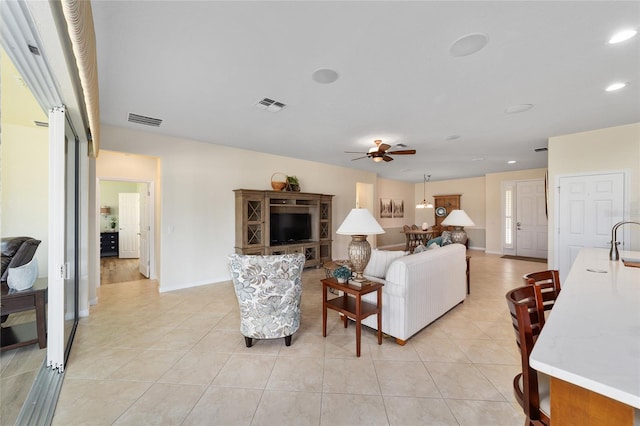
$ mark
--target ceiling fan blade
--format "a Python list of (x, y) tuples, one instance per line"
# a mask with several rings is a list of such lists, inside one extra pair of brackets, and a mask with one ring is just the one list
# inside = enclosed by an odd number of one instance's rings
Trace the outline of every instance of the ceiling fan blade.
[(378, 145), (378, 151), (380, 152), (384, 152), (388, 150), (391, 146), (385, 143), (382, 143)]
[(350, 161), (360, 160), (359, 159), (367, 158), (369, 156), (367, 155), (359, 157), (356, 158), (354, 158)]
[(403, 155), (409, 155), (416, 154), (416, 150), (400, 150), (398, 151), (394, 151), (388, 152), (385, 154)]
[(382, 157), (385, 162), (388, 162), (393, 161), (393, 158), (385, 154), (383, 157)]

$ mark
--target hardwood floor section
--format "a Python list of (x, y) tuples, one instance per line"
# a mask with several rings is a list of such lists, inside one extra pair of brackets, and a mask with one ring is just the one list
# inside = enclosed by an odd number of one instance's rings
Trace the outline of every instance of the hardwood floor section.
[(147, 279), (139, 271), (139, 259), (122, 259), (115, 257), (103, 257), (101, 261), (100, 285), (120, 283)]

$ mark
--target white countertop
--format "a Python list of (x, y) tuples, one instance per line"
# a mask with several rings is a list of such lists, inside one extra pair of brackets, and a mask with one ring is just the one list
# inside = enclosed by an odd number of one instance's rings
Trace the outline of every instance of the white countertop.
[[(560, 294), (531, 353), (530, 363), (533, 368), (549, 375), (609, 397), (640, 409), (640, 268), (625, 267), (621, 261), (609, 261), (608, 249), (596, 249), (588, 248), (580, 251), (562, 287)], [(619, 257), (640, 259), (640, 252), (621, 251)]]

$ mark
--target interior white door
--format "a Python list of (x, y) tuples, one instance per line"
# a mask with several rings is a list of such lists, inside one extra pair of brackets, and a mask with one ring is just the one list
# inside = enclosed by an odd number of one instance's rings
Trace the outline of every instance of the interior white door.
[(523, 181), (516, 182), (516, 255), (521, 256), (540, 258), (547, 258), (548, 249), (547, 244), (548, 239), (547, 234), (547, 221), (545, 205), (545, 198), (544, 179)]
[(119, 258), (140, 258), (140, 242), (139, 238), (140, 226), (140, 193), (119, 193), (119, 207), (118, 211), (119, 229)]
[(558, 268), (560, 272), (561, 282), (566, 277), (580, 249), (584, 247), (597, 247), (610, 248), (610, 235), (612, 226), (623, 219), (624, 203), (624, 173), (610, 173), (605, 174), (564, 177), (559, 179), (558, 227)]
[(140, 200), (139, 235), (139, 249), (140, 253), (139, 266), (139, 272), (147, 278), (149, 278), (150, 270), (149, 247), (149, 185), (146, 184), (140, 194)]

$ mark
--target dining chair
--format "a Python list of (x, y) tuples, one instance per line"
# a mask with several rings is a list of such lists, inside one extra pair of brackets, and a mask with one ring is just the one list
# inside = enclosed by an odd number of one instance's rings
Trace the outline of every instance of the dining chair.
[(415, 237), (417, 237), (415, 233), (413, 233), (414, 230), (412, 225), (403, 225), (403, 231), (405, 234), (406, 242), (405, 251), (412, 253), (419, 243), (419, 240)]
[(512, 322), (516, 337), (516, 342), (520, 350), (521, 356), (522, 372), (517, 374), (513, 380), (514, 392), (516, 399), (523, 409), (526, 417), (525, 425), (550, 425), (550, 417), (549, 376), (538, 372), (530, 366), (529, 359), (531, 352), (544, 324), (544, 308), (542, 302), (541, 288), (534, 285), (527, 285), (509, 291), (506, 296)]
[(523, 276), (524, 285), (534, 285), (540, 288), (542, 295), (544, 310), (549, 311), (552, 309), (561, 290), (559, 274), (559, 270), (547, 270), (530, 273)]

